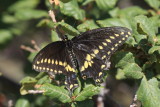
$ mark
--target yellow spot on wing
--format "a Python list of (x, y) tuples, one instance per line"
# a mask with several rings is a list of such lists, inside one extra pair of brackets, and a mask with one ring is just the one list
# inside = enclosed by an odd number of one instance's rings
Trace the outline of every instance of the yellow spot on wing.
[(55, 62), (56, 66), (58, 63), (57, 59)]
[(63, 64), (64, 68), (67, 64), (65, 61)]
[(55, 73), (57, 73), (57, 70), (54, 70)]
[(122, 43), (122, 41), (119, 41), (119, 43)]
[(70, 87), (71, 90), (73, 88), (73, 84), (71, 84)]
[(129, 35), (131, 35), (131, 32), (128, 32)]
[(115, 47), (119, 46), (117, 45), (119, 44), (115, 44)]
[(62, 61), (59, 61), (59, 65), (63, 66), (61, 65), (63, 65)]
[(99, 53), (99, 49), (98, 51), (97, 49), (93, 51), (95, 55), (96, 54)]
[(101, 65), (101, 69), (105, 68), (105, 65)]
[(58, 73), (62, 73), (63, 72), (59, 70)]
[(108, 55), (112, 52), (108, 51)]
[(48, 70), (49, 70), (49, 68), (45, 68)]
[(39, 67), (40, 70), (42, 70), (42, 67)]
[(123, 33), (125, 32), (121, 32), (121, 35), (125, 34)]
[(122, 40), (125, 40), (125, 38), (122, 38)]
[(41, 59), (41, 63), (43, 63), (43, 59)]
[(34, 64), (33, 66), (34, 70), (36, 67)]
[(128, 35), (125, 36), (128, 37)]
[(92, 66), (91, 62), (88, 62), (88, 65), (91, 66)]
[(52, 59), (52, 64), (54, 64), (54, 59)]
[(104, 73), (100, 72), (99, 72), (99, 77)]
[(45, 70), (45, 67), (43, 67), (43, 70)]
[(114, 48), (111, 48), (111, 50), (114, 50)]
[(72, 71), (72, 67), (71, 69), (70, 65), (67, 66), (69, 71)]
[(51, 72), (53, 72), (53, 69), (50, 69)]
[(83, 65), (81, 68), (81, 71), (84, 71), (85, 69)]
[(110, 39), (106, 39), (107, 42), (111, 43), (111, 40)]
[(48, 58), (48, 64), (52, 63), (51, 62), (50, 58), (49, 60)]
[(37, 60), (37, 64), (40, 64), (39, 60), (38, 62)]
[(88, 68), (88, 62), (86, 60), (84, 63), (84, 67), (87, 68)]
[(120, 34), (115, 34), (116, 37), (120, 36), (118, 35)]
[(90, 61), (91, 60), (91, 56), (88, 54), (87, 53), (86, 60)]
[(44, 62), (46, 63), (47, 62), (47, 58), (45, 58)]
[(114, 36), (110, 36), (111, 39), (115, 39), (115, 37)]
[(95, 57), (95, 54), (90, 54), (94, 57)]
[(105, 55), (101, 58), (104, 59), (106, 58), (106, 55)]
[(40, 67), (36, 66), (36, 70), (37, 69)]
[(103, 49), (103, 47), (101, 46), (99, 46), (99, 49)]
[(100, 82), (100, 80), (98, 79), (96, 79), (96, 82)]
[(107, 46), (107, 43), (103, 42), (101, 43), (105, 46)]

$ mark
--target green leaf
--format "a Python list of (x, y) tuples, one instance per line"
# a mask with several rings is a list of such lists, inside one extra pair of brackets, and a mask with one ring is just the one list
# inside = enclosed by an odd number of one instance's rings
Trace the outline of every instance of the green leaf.
[(102, 20), (98, 20), (97, 22), (101, 27), (105, 27), (118, 26), (126, 27), (130, 29), (131, 29), (131, 26), (129, 21), (127, 20), (129, 19), (122, 18), (118, 19), (120, 18), (107, 18), (109, 19)]
[(160, 46), (154, 46), (150, 48), (148, 52), (149, 54), (153, 54), (156, 50), (157, 51), (160, 53)]
[(78, 20), (82, 20), (81, 21), (85, 19), (85, 11), (79, 8), (77, 1), (78, 0), (71, 0), (70, 2), (66, 3), (64, 3), (60, 2), (60, 11), (64, 14), (68, 16), (71, 16)]
[(98, 87), (97, 85), (97, 87), (93, 85), (89, 84), (91, 85), (88, 85), (76, 96), (75, 101), (82, 101), (88, 99), (94, 95), (98, 94), (101, 88), (102, 87)]
[(116, 79), (119, 80), (126, 79), (125, 73), (121, 70), (123, 69), (117, 69)]
[(116, 8), (110, 11), (109, 10), (109, 14), (113, 17), (134, 17), (138, 15), (147, 14), (147, 11), (137, 6), (133, 6), (131, 7), (130, 7), (122, 9)]
[(143, 107), (159, 107), (160, 103), (159, 101), (160, 97), (160, 88), (159, 90), (158, 84), (159, 84), (156, 78), (153, 78), (148, 81), (147, 80), (145, 76), (144, 76), (142, 80), (141, 81), (140, 87), (139, 88), (137, 92), (138, 100), (140, 100), (142, 104)]
[(2, 17), (2, 21), (5, 23), (10, 24), (18, 22), (18, 20), (12, 15), (7, 14), (3, 14)]
[(142, 69), (136, 64), (135, 63), (131, 63), (127, 65), (123, 68), (125, 69), (122, 69), (122, 72), (124, 72), (124, 76), (128, 78), (139, 79), (143, 77)]
[(22, 10), (18, 10), (15, 14), (16, 17), (20, 20), (24, 20), (35, 19), (44, 17), (48, 17), (48, 13), (46, 11), (40, 10), (26, 9), (20, 9)]
[(12, 35), (10, 31), (8, 30), (4, 30), (6, 29), (2, 30), (4, 29), (0, 29), (0, 44), (2, 44), (6, 42), (8, 40), (12, 38)]
[(40, 78), (39, 79), (36, 84), (40, 85), (41, 84), (50, 83), (50, 79), (48, 75), (46, 75)]
[(95, 0), (85, 0), (82, 5), (84, 6), (94, 1)]
[(154, 42), (155, 34), (155, 26), (153, 21), (155, 20), (151, 20), (145, 16), (141, 15), (138, 16), (137, 17), (136, 15), (135, 20), (138, 26), (137, 31), (141, 34), (147, 34), (148, 36), (148, 41), (153, 44), (154, 44), (155, 40)]
[(18, 2), (14, 2), (16, 3), (14, 4), (9, 7), (9, 11), (12, 12), (16, 12), (22, 9), (32, 9), (36, 7), (40, 1), (41, 0), (19, 0)]
[(157, 10), (159, 9), (160, 5), (160, 1), (158, 0), (145, 0), (151, 7)]
[(29, 76), (24, 78), (19, 82), (22, 84), (23, 84), (36, 83), (37, 81), (35, 78), (31, 77), (29, 77)]
[(120, 68), (124, 68), (124, 66), (131, 63), (135, 63), (135, 59), (132, 53), (130, 52), (116, 52), (116, 53), (113, 57), (112, 61), (115, 65), (115, 67)]
[(102, 10), (106, 11), (114, 7), (116, 4), (118, 0), (95, 0), (98, 7), (99, 8)]
[(20, 81), (20, 82), (22, 85), (20, 89), (20, 91), (21, 95), (25, 95), (28, 94), (28, 90), (34, 90), (34, 85), (36, 84), (37, 80), (35, 78), (29, 77), (25, 77), (25, 78)]
[(24, 99), (25, 98), (22, 98), (18, 99), (18, 100), (15, 105), (15, 107), (31, 107), (31, 106), (28, 100)]
[(51, 33), (51, 39), (53, 42), (61, 40), (60, 39), (58, 35), (57, 32), (52, 30)]
[(60, 87), (52, 85), (48, 83), (44, 84), (38, 89), (46, 91), (43, 93), (43, 94), (50, 97), (51, 98), (55, 100), (59, 101), (63, 103), (71, 102), (71, 101), (68, 91), (63, 88), (65, 87)]
[(84, 32), (88, 30), (99, 28), (97, 24), (96, 26), (96, 23), (92, 20), (88, 20), (83, 23), (77, 26), (77, 28), (80, 32)]

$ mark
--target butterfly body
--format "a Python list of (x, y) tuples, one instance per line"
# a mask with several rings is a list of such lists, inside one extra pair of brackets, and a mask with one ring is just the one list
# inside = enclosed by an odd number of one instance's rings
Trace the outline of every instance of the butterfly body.
[(111, 56), (118, 48), (120, 46), (126, 41), (129, 35), (131, 35), (131, 31), (127, 28), (123, 27), (106, 27), (104, 28), (100, 28), (85, 32), (75, 37), (70, 40), (66, 39), (62, 41), (59, 41), (51, 43), (45, 47), (38, 53), (34, 59), (33, 64), (33, 69), (40, 72), (48, 72), (48, 74), (53, 74), (53, 75), (57, 74), (61, 74), (65, 75), (66, 79), (65, 80), (65, 84), (67, 89), (72, 90), (77, 87), (78, 87), (77, 78), (77, 70), (81, 75), (83, 79), (89, 78), (93, 78), (96, 83), (100, 83), (102, 82), (103, 70), (107, 70), (108, 69), (110, 65), (110, 61), (109, 61)]

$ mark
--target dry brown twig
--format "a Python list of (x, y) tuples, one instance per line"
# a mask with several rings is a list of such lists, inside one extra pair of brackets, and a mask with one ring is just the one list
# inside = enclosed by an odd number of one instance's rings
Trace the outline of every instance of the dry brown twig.
[(137, 107), (137, 103), (136, 105), (137, 101), (137, 95), (135, 95), (132, 103), (130, 106), (131, 107)]
[(34, 40), (31, 40), (31, 44), (32, 44), (34, 48), (28, 47), (30, 46), (21, 45), (20, 48), (26, 51), (28, 51), (32, 53), (35, 52), (39, 51), (40, 49)]
[(60, 1), (59, 3), (59, 0), (49, 0), (50, 4), (56, 3), (55, 4), (55, 5), (59, 5)]

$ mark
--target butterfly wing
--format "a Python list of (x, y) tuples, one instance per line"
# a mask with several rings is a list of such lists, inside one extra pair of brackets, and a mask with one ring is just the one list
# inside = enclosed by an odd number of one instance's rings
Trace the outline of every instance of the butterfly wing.
[(75, 89), (73, 88), (78, 87), (76, 76), (75, 69), (76, 69), (71, 59), (71, 57), (68, 48), (67, 49), (65, 41), (59, 41), (51, 43), (45, 47), (38, 53), (34, 59), (33, 64), (33, 69), (40, 72), (46, 72), (50, 75), (61, 74), (65, 75), (66, 79), (65, 78), (65, 83), (66, 87), (70, 90)]
[(102, 71), (103, 70), (107, 70), (105, 69), (109, 68), (109, 61), (111, 56), (118, 48), (120, 46), (126, 41), (129, 35), (131, 35), (131, 31), (127, 28), (123, 27), (105, 27), (107, 28), (102, 28), (96, 29), (89, 31), (85, 32), (74, 38), (72, 40), (74, 44), (73, 49), (76, 56), (77, 62), (78, 60), (79, 69), (82, 75), (82, 77), (86, 77), (88, 78), (92, 77), (97, 82), (101, 81)]

